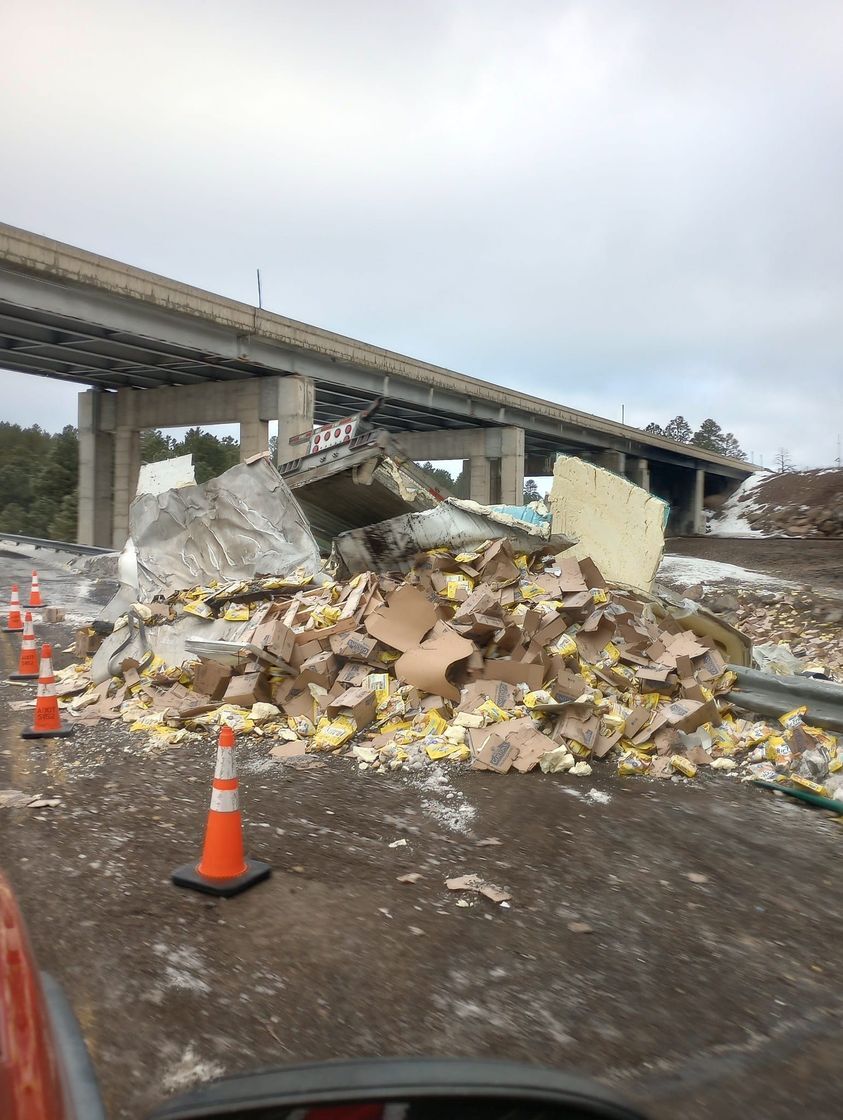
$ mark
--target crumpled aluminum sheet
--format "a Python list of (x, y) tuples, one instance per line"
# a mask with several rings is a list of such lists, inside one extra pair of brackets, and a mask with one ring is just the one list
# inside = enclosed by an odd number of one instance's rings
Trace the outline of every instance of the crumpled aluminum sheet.
[(178, 487), (157, 495), (139, 494), (131, 505), (129, 526), (137, 557), (138, 600), (143, 602), (181, 590), (205, 584), (214, 579), (222, 581), (252, 578), (259, 574), (287, 577), (300, 568), (313, 575), (320, 571), (320, 552), (302, 510), (283, 479), (268, 459), (262, 457), (251, 462), (240, 464), (203, 484)]
[(523, 521), (497, 507), (481, 505), (472, 501), (447, 498), (432, 509), (417, 513), (404, 514), (378, 523), (339, 534), (334, 541), (335, 553), (343, 570), (351, 575), (368, 570), (379, 572), (408, 570), (417, 554), (432, 548), (443, 547), (468, 550), (490, 539), (507, 538), (528, 555), (547, 545), (552, 545), (558, 553), (570, 547), (576, 542), (564, 534), (552, 534), (547, 522)]

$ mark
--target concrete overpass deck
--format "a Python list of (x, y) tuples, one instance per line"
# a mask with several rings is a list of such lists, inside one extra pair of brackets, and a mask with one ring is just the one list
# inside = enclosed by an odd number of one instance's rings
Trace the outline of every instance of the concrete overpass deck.
[[(545, 474), (557, 452), (602, 456), (606, 465), (645, 480), (662, 472), (661, 489), (688, 490), (689, 479), (676, 484), (677, 473), (703, 471), (715, 487), (737, 483), (755, 469), (751, 465), (650, 435), (642, 431), (277, 315), (0, 223), (0, 367), (66, 381), (94, 390), (98, 400), (80, 405), (80, 428), (115, 436), (114, 456), (120, 458), (119, 444), (143, 428), (240, 420), (245, 455), (264, 442), (268, 421), (279, 418), (279, 453), (283, 455), (287, 437), (314, 421), (327, 422), (361, 409), (378, 397), (384, 398), (377, 422), (391, 432), (406, 435), (409, 453), (424, 458), (472, 458), (472, 485), (479, 500), (512, 500), (520, 491), (524, 473)], [(90, 543), (102, 543), (104, 530), (91, 528), (90, 519), (81, 528)], [(130, 447), (127, 486), (130, 494), (135, 452)], [(124, 532), (123, 519), (115, 514), (114, 539)], [(424, 433), (437, 433), (427, 452)], [(481, 460), (498, 464), (497, 471), (483, 468)], [(125, 485), (115, 482), (121, 502)], [(471, 454), (462, 454), (469, 438)]]

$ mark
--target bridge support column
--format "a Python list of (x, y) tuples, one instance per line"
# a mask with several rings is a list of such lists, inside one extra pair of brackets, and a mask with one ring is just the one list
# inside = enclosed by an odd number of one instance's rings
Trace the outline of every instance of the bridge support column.
[(490, 503), (492, 482), (491, 473), (491, 461), (484, 455), (475, 455), (468, 460), (469, 476), (469, 496), (470, 500), (486, 505)]
[(596, 464), (605, 469), (622, 476), (625, 475), (626, 465), (626, 454), (622, 452), (607, 449), (599, 452), (595, 459)]
[(277, 460), (279, 465), (297, 459), (302, 453), (301, 445), (291, 444), (290, 440), (312, 429), (314, 425), (315, 397), (314, 383), (312, 379), (297, 375), (284, 378), (278, 389), (280, 395), (274, 406), (278, 421)]
[(524, 430), (517, 427), (493, 427), (487, 428), (453, 429), (434, 432), (402, 433), (398, 438), (398, 443), (407, 456), (419, 462), (430, 460), (462, 460), (469, 477), (469, 498), (482, 504), (496, 503), (521, 504), (523, 497), (524, 473)]
[(124, 426), (116, 427), (114, 438), (113, 509), (112, 547), (121, 550), (128, 537), (129, 525), (129, 507), (136, 493), (140, 466), (140, 431)]
[(500, 485), (500, 496), (498, 500), (504, 504), (521, 505), (523, 501), (524, 486), (525, 434), (522, 428), (511, 427), (501, 430)]
[(113, 426), (113, 396), (95, 388), (78, 394), (78, 411), (79, 465), (77, 539), (80, 543), (106, 548), (112, 547), (113, 518), (112, 479), (114, 460), (114, 445), (113, 432), (107, 429)]
[(626, 477), (634, 484), (648, 491), (650, 490), (650, 469), (648, 461), (642, 458), (628, 458), (626, 465)]

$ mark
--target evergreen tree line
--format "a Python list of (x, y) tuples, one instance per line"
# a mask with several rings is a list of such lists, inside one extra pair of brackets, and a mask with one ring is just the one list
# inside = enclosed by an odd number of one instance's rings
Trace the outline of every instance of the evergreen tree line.
[(668, 422), (664, 427), (654, 422), (647, 425), (644, 431), (682, 443), (688, 444), (740, 460), (745, 460), (747, 456), (741, 448), (736, 436), (731, 432), (724, 432), (718, 423), (710, 418), (705, 419), (695, 432), (683, 416), (679, 415)]
[[(0, 422), (0, 531), (58, 540), (75, 541), (77, 533), (78, 439), (75, 427), (68, 425), (58, 433), (49, 433), (37, 425), (27, 428), (7, 422)], [(141, 463), (149, 463), (192, 453), (197, 481), (204, 482), (239, 462), (239, 442), (231, 436), (218, 437), (199, 428), (191, 428), (181, 440), (153, 429), (141, 434)]]

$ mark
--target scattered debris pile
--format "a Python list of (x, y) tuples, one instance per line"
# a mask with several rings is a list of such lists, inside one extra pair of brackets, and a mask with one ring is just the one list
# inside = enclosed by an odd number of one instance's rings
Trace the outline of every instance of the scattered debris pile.
[(753, 535), (816, 538), (838, 537), (843, 535), (843, 469), (832, 468), (810, 471), (789, 471), (782, 473), (763, 473), (752, 475), (722, 506), (710, 522), (709, 531), (717, 535)]
[[(150, 631), (174, 629), (188, 621), (193, 628), (184, 663), (169, 665), (159, 656), (111, 658), (114, 674), (94, 685), (90, 659), (58, 674), (68, 716), (78, 721), (121, 720), (159, 745), (175, 744), (225, 723), (270, 741), (272, 756), (306, 766), (327, 752), (349, 757), (364, 771), (416, 770), (443, 760), (497, 773), (541, 771), (588, 775), (595, 760), (605, 759), (622, 775), (695, 778), (701, 768), (730, 772), (747, 763), (751, 774), (786, 773), (821, 785), (819, 758), (833, 775), (843, 764), (835, 738), (790, 714), (781, 728), (737, 716), (726, 696), (735, 681), (718, 647), (718, 634), (741, 647), (739, 634), (701, 609), (608, 584), (590, 558), (576, 560), (542, 545), (530, 556), (502, 538), (466, 552), (437, 548), (420, 555), (405, 575), (362, 573), (345, 582), (316, 583), (312, 572), (210, 585), (174, 592), (165, 600), (133, 607)], [(101, 639), (92, 628), (80, 631), (77, 651), (89, 656)], [(231, 638), (201, 638), (201, 626), (234, 628)]]
[(843, 601), (837, 602), (800, 588), (789, 588), (779, 591), (760, 589), (709, 590), (700, 584), (683, 591), (687, 597), (704, 603), (707, 608), (744, 632), (753, 642), (753, 661), (760, 670), (780, 674), (806, 675), (833, 681), (843, 681), (843, 642), (840, 637), (843, 620)]

